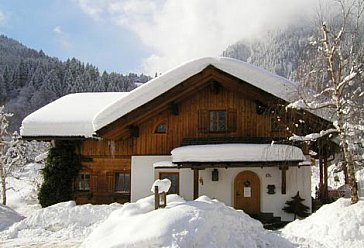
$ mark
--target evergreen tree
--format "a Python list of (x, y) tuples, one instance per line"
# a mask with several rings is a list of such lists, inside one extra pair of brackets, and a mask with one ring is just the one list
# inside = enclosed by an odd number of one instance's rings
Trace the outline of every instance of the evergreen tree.
[(290, 197), (294, 200), (286, 201), (286, 203), (284, 204), (288, 205), (284, 207), (283, 210), (288, 213), (293, 213), (294, 215), (294, 219), (296, 219), (296, 216), (303, 217), (307, 217), (308, 215), (308, 213), (309, 207), (308, 207), (301, 202), (305, 201), (299, 195), (299, 190), (296, 195), (294, 197)]
[(50, 149), (48, 155), (45, 168), (42, 171), (44, 181), (40, 189), (38, 196), (39, 201), (43, 208), (60, 202), (72, 200), (72, 187), (74, 178), (77, 176), (81, 167), (79, 156), (75, 152), (76, 147), (74, 143), (67, 142), (58, 143), (57, 146)]

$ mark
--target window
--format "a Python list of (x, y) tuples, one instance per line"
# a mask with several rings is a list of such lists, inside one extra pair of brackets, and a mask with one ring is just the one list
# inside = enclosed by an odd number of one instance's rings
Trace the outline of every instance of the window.
[(156, 126), (158, 127), (156, 127), (154, 132), (157, 133), (161, 134), (162, 133), (166, 133), (167, 129), (167, 124), (164, 122), (161, 123)]
[(211, 110), (201, 109), (198, 114), (198, 127), (200, 132), (206, 133), (210, 133), (237, 132), (237, 109)]
[(86, 173), (80, 173), (77, 179), (76, 186), (78, 191), (90, 191), (90, 174)]
[(171, 182), (171, 186), (168, 192), (168, 194), (179, 194), (179, 173), (177, 172), (160, 172), (159, 176), (161, 180), (166, 178), (170, 180)]
[(115, 175), (115, 192), (124, 193), (129, 193), (130, 191), (130, 172), (116, 172)]
[(210, 111), (209, 114), (209, 118), (210, 122), (209, 129), (210, 132), (223, 132), (227, 131), (227, 116), (226, 111)]

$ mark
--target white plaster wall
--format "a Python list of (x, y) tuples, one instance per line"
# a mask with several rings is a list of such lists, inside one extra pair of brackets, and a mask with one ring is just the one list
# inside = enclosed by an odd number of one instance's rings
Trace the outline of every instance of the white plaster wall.
[(155, 182), (153, 163), (160, 161), (170, 161), (170, 156), (132, 156), (131, 161), (131, 202), (134, 202), (140, 199), (152, 195), (151, 189), (152, 185)]
[(163, 169), (153, 169), (153, 163), (160, 161), (171, 161), (171, 156), (132, 156), (131, 165), (131, 202), (134, 202), (140, 199), (151, 195), (152, 193), (150, 189), (155, 180), (159, 178), (159, 172), (179, 172), (179, 188), (180, 194), (184, 199), (189, 200), (193, 200), (193, 171), (190, 169), (171, 169), (167, 168)]
[[(245, 170), (249, 170), (255, 172), (258, 176), (260, 180), (261, 192), (261, 212), (271, 213), (282, 218), (282, 220), (287, 221), (293, 220), (293, 215), (285, 213), (282, 209), (287, 201), (299, 191), (300, 191), (300, 196), (306, 200), (303, 203), (311, 208), (311, 188), (310, 167), (303, 167), (299, 168), (295, 167), (290, 167), (287, 171), (287, 177), (286, 194), (281, 194), (281, 171), (276, 167), (265, 167), (263, 168), (250, 167), (246, 168), (228, 168), (230, 169), (219, 168), (219, 181), (212, 181), (211, 179), (212, 169), (200, 170), (200, 178), (203, 182), (203, 185), (199, 182), (199, 194), (208, 196), (219, 200), (230, 206), (234, 206), (234, 180), (237, 174)], [(267, 184), (274, 184), (276, 187), (275, 194), (267, 194)], [(271, 177), (266, 177), (268, 173)]]
[(159, 179), (159, 172), (179, 172), (179, 195), (183, 197), (186, 200), (193, 200), (193, 171), (190, 169), (169, 169), (165, 168), (163, 169), (155, 169), (155, 179)]
[[(245, 170), (249, 170), (255, 172), (258, 176), (260, 180), (261, 192), (261, 212), (272, 213), (276, 216), (280, 217), (285, 221), (293, 220), (293, 215), (287, 213), (282, 210), (287, 200), (290, 200), (299, 190), (301, 198), (306, 200), (302, 203), (311, 208), (311, 171), (309, 166), (303, 167), (289, 167), (286, 176), (286, 194), (281, 194), (281, 170), (277, 167), (266, 167), (228, 168), (230, 169), (219, 168), (219, 181), (212, 181), (211, 175), (213, 169), (200, 170), (199, 176), (203, 184), (199, 181), (199, 195), (205, 195), (219, 200), (230, 206), (234, 206), (234, 180), (237, 174)], [(193, 200), (193, 171), (190, 169), (153, 169), (153, 163), (159, 161), (171, 161), (170, 156), (132, 156), (131, 171), (131, 201), (134, 202), (152, 194), (150, 190), (153, 183), (159, 176), (159, 172), (163, 171), (170, 172), (180, 172), (179, 184), (180, 194), (185, 200)], [(276, 193), (272, 195), (267, 193), (267, 184), (274, 184)]]

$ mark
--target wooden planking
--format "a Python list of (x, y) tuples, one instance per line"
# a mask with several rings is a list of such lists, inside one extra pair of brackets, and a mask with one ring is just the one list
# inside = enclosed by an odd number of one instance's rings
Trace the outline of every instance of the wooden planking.
[[(212, 92), (210, 88), (206, 87), (183, 102), (179, 102), (179, 115), (175, 116), (170, 114), (166, 111), (142, 123), (137, 123), (140, 127), (140, 137), (135, 140), (135, 149), (134, 153), (138, 155), (165, 154), (169, 154), (172, 149), (180, 145), (183, 139), (187, 137), (209, 137), (213, 136), (224, 137), (267, 137), (271, 136), (271, 116), (264, 114), (259, 116), (256, 112), (255, 102), (249, 99), (242, 98), (238, 93), (222, 88), (219, 94)], [(200, 109), (221, 110), (235, 109), (237, 112), (237, 127), (236, 132), (216, 133), (200, 132), (198, 129), (198, 114)], [(168, 126), (167, 134), (154, 134), (155, 124), (163, 117), (167, 120)]]
[[(116, 140), (113, 146), (107, 139), (99, 141), (84, 141), (82, 147), (82, 154), (86, 156), (100, 156), (111, 157), (141, 155), (169, 155), (171, 150), (181, 144), (183, 138), (216, 136), (221, 137), (282, 137), (290, 135), (284, 128), (278, 132), (271, 132), (271, 119), (275, 116), (269, 110), (261, 115), (256, 113), (256, 99), (274, 110), (274, 106), (282, 101), (244, 82), (213, 68), (209, 68), (190, 78), (170, 91), (163, 94), (145, 107), (141, 107), (104, 129), (100, 134), (104, 134), (106, 138)], [(199, 110), (227, 110), (234, 109), (237, 113), (237, 121), (236, 132), (214, 133), (200, 132), (198, 128)], [(139, 137), (130, 138), (124, 138), (127, 133), (126, 128), (131, 125), (137, 126), (139, 130)], [(155, 127), (162, 119), (167, 123), (167, 134), (154, 134)], [(169, 107), (172, 103), (178, 106), (178, 115), (172, 114)], [(214, 90), (210, 82), (217, 82), (220, 86), (218, 91)], [(282, 113), (282, 119), (289, 116), (285, 113)], [(291, 125), (290, 130), (295, 130)]]
[(82, 142), (81, 147), (81, 153), (83, 156), (90, 157), (95, 157), (93, 156), (102, 157), (111, 157), (126, 156), (130, 156), (132, 155), (133, 147), (133, 140), (130, 138), (126, 140), (116, 140), (118, 141), (110, 140), (99, 140), (89, 139)]
[[(271, 132), (271, 120), (274, 116), (268, 112), (264, 114), (257, 114), (255, 101), (242, 95), (238, 92), (222, 87), (217, 95), (207, 84), (206, 87), (177, 103), (179, 110), (179, 115), (171, 114), (170, 110), (166, 109), (143, 121), (135, 123), (139, 128), (139, 137), (113, 141), (107, 140), (88, 140), (82, 143), (81, 150), (82, 155), (94, 157), (119, 157), (137, 155), (169, 155), (172, 149), (179, 146), (184, 138), (199, 137), (209, 137), (213, 136), (220, 137), (281, 137), (287, 135), (285, 132)], [(209, 110), (227, 110), (232, 109), (236, 110), (236, 114), (237, 124), (235, 132), (219, 133), (215, 133), (201, 132), (198, 128), (199, 111), (202, 109)], [(167, 126), (167, 134), (154, 134), (155, 127), (162, 121), (166, 122)]]
[(74, 198), (78, 204), (91, 203), (99, 204), (102, 203), (110, 203), (116, 201), (123, 203), (124, 202), (130, 201), (130, 195), (122, 195), (114, 193), (114, 184), (115, 186), (114, 178), (115, 172), (120, 172), (125, 171), (130, 172), (131, 168), (130, 169), (131, 159), (129, 158), (93, 158), (92, 162), (82, 162), (82, 172), (90, 173), (91, 176), (90, 181), (90, 192), (83, 193), (78, 192), (74, 192)]

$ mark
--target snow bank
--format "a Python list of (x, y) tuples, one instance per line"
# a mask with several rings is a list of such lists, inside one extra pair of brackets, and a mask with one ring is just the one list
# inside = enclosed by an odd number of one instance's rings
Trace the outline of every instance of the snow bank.
[(123, 208), (114, 211), (106, 221), (98, 226), (88, 238), (86, 238), (81, 247), (203, 247), (283, 247), (294, 247), (291, 243), (272, 232), (265, 230), (261, 223), (251, 218), (242, 211), (238, 211), (231, 208), (216, 200), (212, 200), (205, 196), (203, 196), (194, 201), (184, 201), (176, 195), (167, 195), (167, 207), (163, 209), (153, 210), (153, 197), (149, 197), (141, 200), (135, 203), (125, 204)]
[(364, 197), (364, 168), (356, 172), (356, 179), (358, 183), (358, 193), (360, 197)]
[(360, 200), (357, 204), (351, 205), (349, 199), (340, 198), (334, 203), (322, 206), (319, 210), (304, 220), (297, 220), (287, 225), (282, 231), (283, 236), (292, 241), (302, 246), (306, 245), (308, 247), (344, 247), (359, 248), (364, 247), (364, 200)]
[(92, 230), (96, 225), (108, 217), (111, 212), (121, 207), (121, 205), (116, 203), (109, 205), (93, 205), (89, 204), (76, 206), (75, 201), (73, 201), (56, 204), (51, 206), (37, 211), (31, 216), (13, 225), (6, 230), (0, 233), (0, 238), (4, 240), (11, 239), (21, 239), (38, 240), (58, 239), (62, 240), (73, 239), (83, 240)]
[(1, 231), (7, 228), (16, 222), (20, 221), (25, 218), (24, 217), (15, 211), (8, 207), (1, 204), (0, 205), (0, 231)]
[(7, 206), (8, 206), (24, 216), (30, 216), (36, 210), (40, 209), (41, 207), (38, 201), (38, 188), (42, 182), (42, 177), (40, 174), (40, 170), (45, 165), (36, 163), (31, 163), (26, 165), (19, 171), (15, 172), (13, 177), (8, 177), (7, 180), (8, 189), (7, 194)]

